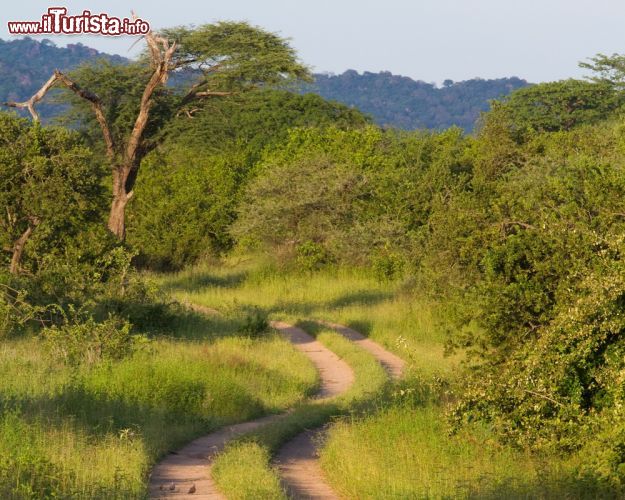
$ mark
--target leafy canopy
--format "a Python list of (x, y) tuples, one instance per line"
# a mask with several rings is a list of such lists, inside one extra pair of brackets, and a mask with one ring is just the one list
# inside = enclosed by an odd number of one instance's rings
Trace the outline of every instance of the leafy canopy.
[[(4, 208), (0, 220), (0, 243), (4, 250), (10, 250), (13, 244), (29, 227), (36, 227), (28, 243), (29, 253), (32, 266), (45, 252), (60, 251), (67, 245), (70, 238), (81, 230), (87, 222), (99, 219), (102, 199), (101, 172), (93, 166), (92, 154), (82, 143), (76, 133), (61, 128), (42, 128), (38, 123), (32, 124), (11, 114), (0, 113), (0, 205)], [(11, 253), (3, 251), (3, 261), (7, 261)]]
[[(164, 88), (158, 88), (153, 96), (149, 119), (138, 154), (139, 159), (153, 149), (161, 138), (159, 132), (166, 124), (184, 111), (203, 109), (213, 99), (226, 95), (237, 94), (257, 88), (283, 84), (290, 80), (310, 78), (308, 69), (298, 62), (295, 52), (285, 40), (274, 34), (243, 22), (219, 22), (192, 28), (180, 27), (163, 30), (159, 35), (177, 43), (177, 49), (173, 57), (169, 85)], [(71, 73), (72, 79), (102, 98), (105, 115), (110, 125), (117, 148), (116, 154), (121, 156), (126, 146), (125, 142), (134, 124), (143, 91), (152, 73), (147, 52), (138, 61), (125, 65), (104, 60), (82, 66)], [(72, 104), (68, 117), (70, 121), (83, 126), (94, 143), (101, 143), (100, 133), (89, 103), (64, 89), (62, 99)]]

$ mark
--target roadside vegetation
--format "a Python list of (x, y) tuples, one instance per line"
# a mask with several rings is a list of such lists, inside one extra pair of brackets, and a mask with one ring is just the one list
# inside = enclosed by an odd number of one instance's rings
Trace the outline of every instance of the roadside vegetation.
[(247, 420), (269, 413), (282, 412), (315, 390), (317, 375), (313, 367), (282, 338), (268, 332), (254, 337), (238, 332), (247, 324), (240, 319), (232, 321), (230, 330), (224, 320), (219, 326), (219, 334), (203, 319), (197, 318), (179, 326), (184, 338), (153, 338), (132, 355), (118, 361), (69, 365), (51, 355), (45, 341), (35, 338), (5, 341), (0, 351), (0, 447), (2, 459), (0, 463), (0, 493), (3, 498), (42, 497), (117, 498), (141, 497), (145, 494), (146, 478), (150, 468), (159, 457), (192, 439), (226, 424)]

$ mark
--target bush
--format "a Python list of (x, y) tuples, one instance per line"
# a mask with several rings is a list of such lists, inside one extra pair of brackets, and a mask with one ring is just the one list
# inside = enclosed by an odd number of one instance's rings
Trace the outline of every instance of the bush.
[(403, 273), (405, 266), (405, 259), (395, 253), (385, 253), (372, 257), (372, 269), (375, 276), (379, 281), (390, 281), (399, 278)]
[(0, 283), (0, 339), (15, 335), (25, 330), (32, 322), (36, 321), (46, 308), (44, 307), (32, 305), (27, 301), (28, 294), (26, 290), (16, 290), (6, 285)]
[(256, 307), (251, 311), (246, 314), (243, 320), (243, 324), (238, 328), (238, 333), (252, 338), (256, 338), (269, 331), (270, 327), (267, 313), (261, 309)]
[(327, 252), (323, 246), (311, 241), (307, 241), (297, 246), (296, 252), (297, 254), (296, 261), (298, 266), (302, 269), (308, 271), (312, 271), (320, 269), (323, 265), (328, 263), (330, 259)]
[(94, 364), (104, 360), (118, 360), (130, 355), (146, 342), (145, 337), (131, 334), (131, 325), (127, 321), (115, 316), (111, 316), (103, 322), (96, 322), (92, 317), (82, 320), (75, 318), (60, 326), (55, 325), (44, 329), (42, 334), (52, 354), (59, 359), (70, 365), (77, 365), (82, 363)]

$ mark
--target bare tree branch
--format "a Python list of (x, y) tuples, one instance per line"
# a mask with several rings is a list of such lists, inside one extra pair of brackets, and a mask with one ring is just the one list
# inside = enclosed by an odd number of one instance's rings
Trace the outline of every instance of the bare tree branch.
[[(164, 85), (167, 81), (169, 72), (171, 69), (171, 60), (176, 49), (176, 44), (175, 42), (170, 45), (168, 40), (162, 37), (156, 35), (151, 31), (144, 36), (150, 52), (152, 65), (154, 71), (144, 90), (141, 98), (140, 107), (133, 129), (128, 140), (125, 155), (125, 165), (133, 165), (135, 162), (138, 148), (148, 121), (150, 109), (154, 92), (160, 85)], [(133, 17), (137, 16), (133, 12)]]
[(99, 97), (94, 93), (82, 88), (68, 77), (57, 70), (54, 75), (70, 90), (80, 97), (90, 102), (95, 115), (101, 129), (106, 146), (107, 154), (109, 160), (113, 160), (115, 155), (114, 142), (106, 119), (102, 107), (102, 103)]
[(90, 102), (93, 110), (102, 132), (106, 144), (107, 156), (112, 160), (114, 156), (114, 143), (102, 109), (102, 104), (100, 98), (94, 93), (82, 88), (67, 76), (58, 70), (55, 70), (53, 75), (49, 79), (31, 98), (23, 102), (5, 102), (4, 105), (17, 108), (27, 108), (32, 116), (34, 121), (40, 121), (40, 117), (35, 108), (35, 104), (43, 99), (47, 92), (59, 82), (80, 97)]
[(56, 71), (43, 86), (31, 98), (26, 101), (22, 102), (6, 102), (2, 104), (10, 107), (19, 108), (27, 108), (29, 111), (34, 121), (40, 121), (40, 117), (36, 110), (34, 105), (43, 98), (46, 94), (55, 84), (57, 80)]

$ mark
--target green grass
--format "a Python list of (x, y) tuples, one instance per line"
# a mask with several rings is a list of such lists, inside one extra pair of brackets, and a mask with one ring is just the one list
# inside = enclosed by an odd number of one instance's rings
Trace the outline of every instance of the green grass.
[(324, 319), (342, 323), (357, 330), (410, 361), (411, 367), (421, 373), (436, 374), (449, 374), (458, 366), (459, 357), (444, 357), (445, 335), (437, 319), (435, 304), (406, 291), (401, 282), (380, 282), (366, 270), (341, 268), (324, 270), (313, 273), (280, 271), (271, 265), (256, 258), (242, 259), (231, 258), (219, 266), (202, 266), (171, 275), (158, 277), (162, 286), (180, 300), (185, 300), (222, 310), (241, 314), (256, 307), (266, 312), (270, 317), (294, 322), (311, 319)]
[(333, 426), (321, 455), (322, 467), (329, 481), (341, 495), (347, 498), (438, 498), (465, 497), (483, 482), (506, 482), (530, 475), (526, 461), (505, 449), (498, 449), (473, 435), (447, 436), (441, 411), (437, 407), (409, 408), (401, 407), (386, 408), (371, 416), (338, 422)]
[(38, 338), (6, 340), (0, 345), (0, 498), (41, 498), (47, 496), (86, 498), (141, 498), (146, 492), (147, 473), (158, 457), (192, 439), (227, 423), (247, 420), (267, 413), (280, 412), (300, 401), (314, 390), (318, 382), (317, 374), (308, 360), (279, 335), (270, 334), (254, 339), (234, 335), (240, 317), (215, 319), (223, 335), (218, 337), (201, 317), (190, 320), (176, 334), (190, 338), (161, 338), (151, 342), (149, 349), (119, 362), (73, 368), (53, 361)]
[[(247, 435), (230, 444), (216, 460), (212, 470), (214, 479), (221, 491), (230, 499), (235, 500), (265, 498), (285, 498), (277, 474), (270, 461), (271, 455), (283, 444), (305, 430), (322, 426), (332, 418), (346, 413), (375, 398), (383, 389), (388, 381), (388, 377), (377, 361), (372, 356), (339, 335), (315, 324), (308, 323), (299, 325), (315, 335), (317, 339), (338, 355), (350, 365), (354, 371), (355, 379), (353, 385), (342, 395), (329, 401), (314, 401), (297, 406), (284, 418)], [(249, 477), (264, 478), (261, 482), (249, 481)]]
[(211, 470), (213, 478), (221, 491), (225, 493), (229, 500), (238, 500), (242, 499), (285, 500), (286, 496), (282, 490), (277, 473), (270, 465), (270, 454), (267, 447), (252, 441), (237, 441), (228, 447), (226, 451), (220, 455), (215, 464)]
[(368, 416), (348, 418), (333, 424), (320, 458), (326, 479), (343, 498), (378, 498), (382, 499), (423, 498), (547, 498), (618, 498), (616, 492), (604, 487), (597, 479), (581, 477), (575, 474), (575, 464), (553, 457), (539, 458), (498, 444), (485, 428), (478, 427), (468, 428), (456, 435), (449, 435), (442, 409), (435, 405), (421, 406), (394, 404)]

